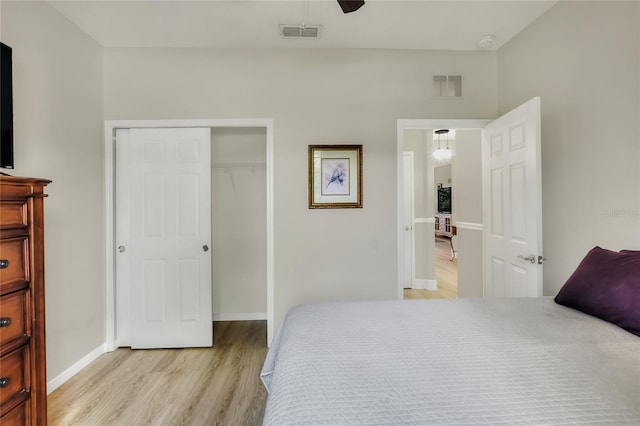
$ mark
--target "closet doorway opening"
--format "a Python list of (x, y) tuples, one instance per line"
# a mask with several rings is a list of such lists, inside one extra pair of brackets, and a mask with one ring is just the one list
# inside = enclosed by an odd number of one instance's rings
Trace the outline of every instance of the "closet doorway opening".
[[(209, 316), (216, 321), (247, 320), (266, 320), (267, 346), (273, 337), (273, 124), (271, 119), (241, 119), (215, 120), (130, 120), (105, 122), (105, 139), (106, 249), (107, 276), (106, 289), (106, 350), (111, 351), (120, 346), (129, 346), (119, 338), (128, 334), (119, 332), (119, 317), (123, 313), (118, 287), (118, 254), (122, 254), (117, 239), (117, 203), (118, 199), (117, 136), (124, 129), (157, 129), (161, 134), (164, 129), (206, 128), (210, 134), (210, 148), (204, 156), (209, 171), (207, 181), (211, 210), (206, 219), (211, 228), (209, 247), (203, 242), (202, 251), (211, 253), (210, 293), (206, 297), (211, 301)], [(129, 313), (136, 307), (129, 306)]]
[(267, 320), (266, 260), (266, 128), (227, 127), (212, 129), (211, 169), (212, 281), (213, 321)]

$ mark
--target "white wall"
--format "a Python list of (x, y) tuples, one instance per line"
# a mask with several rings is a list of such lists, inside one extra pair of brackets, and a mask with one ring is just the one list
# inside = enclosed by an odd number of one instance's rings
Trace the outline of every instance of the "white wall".
[(555, 295), (589, 249), (596, 245), (616, 250), (640, 247), (640, 149), (639, 112), (640, 104), (640, 40), (639, 31), (640, 15), (638, 2), (560, 2), (498, 51), (499, 100), (500, 112), (504, 113), (535, 96), (541, 96), (542, 110), (542, 166), (543, 240), (544, 254), (548, 259), (544, 267), (544, 295)]
[[(434, 186), (437, 190), (437, 186), (440, 184), (444, 187), (452, 187), (451, 181), (452, 173), (451, 168), (451, 164), (434, 167), (435, 184)], [(437, 207), (437, 199), (436, 201), (436, 209)]]
[(214, 320), (228, 320), (266, 318), (267, 307), (266, 286), (266, 157), (266, 132), (264, 128), (214, 128), (212, 133), (212, 287)]
[(482, 297), (483, 293), (482, 279), (483, 275), (483, 257), (482, 230), (477, 229), (482, 222), (482, 130), (470, 130), (456, 129), (455, 154), (451, 167), (451, 172), (453, 185), (453, 220), (457, 228), (457, 235), (453, 240), (458, 259), (458, 297)]
[(482, 131), (475, 129), (457, 129), (456, 134), (456, 148), (452, 163), (449, 170), (453, 185), (453, 217), (455, 221), (482, 224)]
[(15, 175), (48, 178), (54, 182), (46, 189), (50, 196), (45, 201), (45, 239), (47, 366), (48, 379), (53, 378), (104, 342), (104, 289), (105, 281), (104, 248), (103, 159), (102, 125), (103, 113), (102, 82), (102, 48), (44, 2), (4, 2), (0, 3), (2, 41), (13, 48), (15, 153)]
[[(371, 50), (320, 50), (109, 49), (105, 51), (105, 119), (217, 118), (264, 117), (274, 119), (275, 213), (275, 317), (276, 327), (290, 307), (299, 303), (347, 299), (389, 299), (397, 297), (396, 230), (396, 124), (397, 118), (418, 117), (495, 117), (497, 112), (496, 52), (458, 52)], [(363, 187), (364, 205), (363, 209), (309, 210), (307, 206), (308, 144), (363, 144)], [(431, 94), (431, 74), (456, 72), (465, 76), (465, 97), (455, 100), (434, 98)]]

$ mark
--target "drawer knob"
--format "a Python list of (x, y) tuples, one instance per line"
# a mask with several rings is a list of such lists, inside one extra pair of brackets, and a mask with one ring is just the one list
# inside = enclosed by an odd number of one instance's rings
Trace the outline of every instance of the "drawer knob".
[(11, 325), (11, 321), (12, 322), (10, 317), (4, 317), (0, 318), (0, 327), (8, 327)]
[(7, 377), (4, 377), (0, 378), (0, 388), (4, 388), (8, 386), (10, 382), (10, 379)]
[(0, 259), (0, 269), (5, 269), (9, 267), (9, 260), (7, 259)]

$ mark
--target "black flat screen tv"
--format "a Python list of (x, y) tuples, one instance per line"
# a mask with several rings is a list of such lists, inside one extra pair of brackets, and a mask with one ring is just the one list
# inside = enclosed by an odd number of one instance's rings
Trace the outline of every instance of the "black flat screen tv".
[(451, 187), (444, 188), (438, 188), (438, 213), (451, 213)]
[(3, 43), (0, 43), (0, 167), (14, 169), (13, 131), (13, 105), (12, 82), (12, 49)]

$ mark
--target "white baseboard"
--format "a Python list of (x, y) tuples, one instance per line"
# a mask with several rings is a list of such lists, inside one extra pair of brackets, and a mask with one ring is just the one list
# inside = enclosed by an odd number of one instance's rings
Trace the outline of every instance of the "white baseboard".
[(413, 289), (421, 289), (430, 290), (432, 291), (437, 290), (437, 280), (419, 279), (416, 278), (413, 283)]
[(51, 393), (92, 362), (107, 351), (104, 343), (98, 347), (86, 355), (70, 367), (54, 378), (47, 383), (47, 394)]
[(235, 321), (258, 320), (267, 320), (267, 313), (261, 313), (213, 313), (213, 321)]

